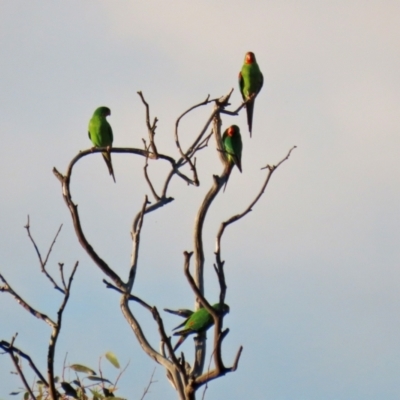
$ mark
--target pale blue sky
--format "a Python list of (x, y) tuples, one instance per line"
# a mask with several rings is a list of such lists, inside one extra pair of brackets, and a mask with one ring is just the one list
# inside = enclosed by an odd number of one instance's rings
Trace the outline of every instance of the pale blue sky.
[[(57, 365), (61, 367), (66, 351), (70, 362), (96, 367), (99, 355), (111, 350), (130, 366), (120, 382), (120, 396), (139, 400), (155, 364), (144, 355), (120, 313), (118, 295), (104, 288), (102, 275), (79, 246), (58, 183), (51, 171), (54, 165), (62, 172), (78, 151), (90, 147), (86, 126), (96, 106), (109, 105), (115, 146), (140, 147), (146, 134), (143, 107), (136, 92), (142, 89), (159, 123), (157, 138), (160, 151), (178, 156), (172, 139), (176, 116), (208, 95), (218, 97), (235, 88), (232, 100), (235, 106), (241, 103), (236, 80), (246, 51), (254, 51), (264, 76), (264, 87), (256, 101), (252, 141), (248, 137), (245, 113), (224, 119), (224, 127), (236, 122), (243, 132), (243, 174), (233, 171), (226, 193), (217, 197), (205, 229), (207, 294), (211, 302), (218, 297), (217, 285), (212, 268), (215, 233), (221, 221), (243, 209), (259, 188), (264, 176), (259, 167), (279, 161), (293, 144), (299, 147), (274, 175), (266, 193), (252, 213), (227, 231), (223, 242), (231, 312), (224, 321), (231, 331), (224, 344), (224, 357), (228, 365), (241, 344), (244, 348), (238, 371), (210, 384), (206, 399), (303, 400), (392, 400), (400, 398), (400, 232), (400, 184), (399, 161), (400, 137), (400, 3), (396, 1), (224, 1), (87, 1), (50, 2), (4, 0), (0, 1), (0, 130), (2, 137), (0, 216), (0, 270), (18, 292), (40, 310), (54, 318), (61, 298), (40, 274), (33, 250), (23, 228), (30, 213), (32, 231), (44, 252), (61, 222), (65, 225), (49, 264), (55, 272), (59, 260), (70, 266), (80, 261), (57, 352)], [(192, 249), (191, 234), (195, 213), (215, 174), (222, 170), (213, 144), (199, 156), (201, 188), (188, 187), (176, 178), (169, 193), (177, 200), (146, 218), (135, 293), (160, 308), (191, 307), (194, 299), (182, 273), (182, 251)], [(76, 168), (72, 188), (88, 237), (114, 269), (125, 278), (130, 261), (130, 225), (148, 190), (142, 175), (143, 160), (125, 155), (112, 155), (117, 184), (112, 181), (100, 156), (85, 157)], [(19, 332), (17, 344), (32, 355), (44, 371), (49, 327), (29, 315), (6, 294), (0, 294), (0, 340)], [(0, 357), (0, 400), (19, 385), (7, 356)], [(147, 399), (176, 399), (160, 365), (156, 367), (155, 382)], [(182, 133), (189, 138), (199, 132), (211, 108), (195, 112), (182, 124)], [(151, 172), (160, 184), (165, 165), (152, 163)], [(146, 328), (155, 328), (149, 316), (135, 306)], [(164, 316), (169, 330), (179, 322), (174, 316)], [(181, 348), (191, 355), (191, 339)], [(157, 348), (157, 335), (151, 331), (150, 339)]]

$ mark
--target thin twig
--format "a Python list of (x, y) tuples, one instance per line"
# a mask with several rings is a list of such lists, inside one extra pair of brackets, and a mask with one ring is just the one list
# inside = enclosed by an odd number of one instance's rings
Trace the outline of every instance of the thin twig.
[(219, 230), (217, 234), (216, 247), (216, 253), (219, 254), (221, 248), (220, 244), (222, 236), (226, 227), (242, 218), (250, 212), (251, 212), (253, 207), (258, 201), (264, 193), (266, 188), (273, 173), (282, 163), (288, 159), (291, 153), (297, 146), (293, 146), (289, 151), (287, 155), (275, 166), (271, 166), (267, 165), (261, 169), (268, 169), (268, 173), (264, 182), (261, 189), (255, 198), (245, 210), (241, 213), (236, 215), (221, 223)]
[[(194, 164), (191, 160), (190, 155), (189, 157), (190, 152), (184, 152), (180, 144), (179, 137), (179, 124), (182, 118), (190, 112), (196, 108), (206, 105), (210, 102), (209, 99), (209, 94), (206, 99), (202, 102), (191, 107), (179, 116), (176, 121), (175, 126), (175, 142), (181, 156), (184, 161), (189, 164), (191, 169), (193, 173), (193, 184), (198, 187), (199, 183), (198, 176), (197, 171)], [(201, 140), (205, 130), (203, 129), (200, 134), (195, 141)], [(194, 154), (192, 151), (192, 155)]]
[[(131, 294), (129, 294), (129, 296), (128, 300), (130, 301), (130, 300), (134, 301), (138, 303), (151, 312), (153, 307), (138, 297)], [(122, 294), (125, 294), (125, 292), (124, 292), (109, 282), (104, 279), (103, 278), (103, 283), (105, 283), (107, 288), (113, 289)]]
[(29, 214), (27, 218), (27, 223), (25, 227), (27, 231), (28, 236), (32, 243), (37, 254), (39, 261), (42, 273), (44, 273), (53, 285), (55, 289), (61, 291), (59, 292), (64, 293), (63, 289), (58, 286), (58, 285), (48, 272), (47, 273), (46, 266), (47, 262), (57, 238), (61, 230), (63, 225), (61, 224), (50, 246), (46, 256), (44, 260), (42, 259), (41, 254), (37, 245), (31, 234), (30, 229), (30, 219)]
[(132, 241), (132, 246), (131, 267), (129, 272), (129, 276), (127, 284), (127, 292), (130, 293), (133, 287), (137, 269), (137, 264), (139, 252), (140, 238), (141, 228), (142, 230), (144, 216), (148, 202), (147, 196), (145, 196), (144, 201), (142, 207), (140, 211), (135, 218), (133, 224), (131, 233)]
[(33, 393), (33, 392), (28, 383), (24, 375), (20, 366), (19, 365), (17, 357), (13, 355), (13, 344), (16, 338), (17, 334), (12, 338), (10, 345), (8, 353), (9, 353), (13, 363), (26, 389), (34, 400), (36, 400), (36, 398)]
[[(210, 356), (209, 364), (208, 367), (207, 371), (209, 372), (211, 368), (211, 364), (213, 357), (213, 355), (215, 351), (215, 348)], [(205, 385), (202, 397), (202, 400), (204, 400), (206, 391), (208, 388), (208, 381)]]
[[(148, 169), (148, 155), (145, 159), (144, 172), (145, 178), (156, 201), (160, 201), (160, 198), (156, 192), (152, 183), (149, 177), (147, 169)], [(146, 144), (145, 145), (146, 147)]]
[(148, 392), (150, 388), (150, 387), (152, 384), (157, 382), (158, 381), (153, 381), (153, 377), (156, 370), (156, 369), (155, 367), (151, 375), (150, 380), (146, 388), (145, 389), (143, 394), (140, 400), (143, 400), (146, 395)]
[(190, 261), (192, 254), (194, 253), (185, 251), (183, 254), (184, 254), (184, 272), (187, 279), (197, 299), (206, 310), (213, 316), (217, 316), (217, 312), (216, 311), (205, 298), (203, 294), (197, 285), (193, 277), (191, 276), (189, 268), (190, 268)]
[(152, 153), (151, 158), (157, 159), (158, 158), (158, 154), (154, 139), (156, 127), (158, 121), (157, 117), (154, 118), (153, 123), (154, 124), (150, 124), (150, 108), (148, 104), (145, 100), (143, 95), (141, 91), (136, 92), (140, 97), (146, 109), (146, 124), (148, 131), (150, 143), (150, 145), (152, 149), (153, 155)]
[(130, 361), (128, 361), (128, 363), (126, 365), (121, 371), (118, 375), (115, 381), (114, 386), (115, 387), (117, 387), (118, 382), (122, 375), (126, 370), (128, 367), (130, 363)]
[[(86, 238), (85, 234), (83, 232), (78, 211), (77, 205), (73, 203), (70, 191), (70, 182), (73, 166), (82, 156), (90, 154), (90, 150), (78, 154), (70, 163), (67, 170), (67, 175), (64, 176), (53, 167), (53, 173), (59, 180), (62, 186), (62, 192), (64, 200), (70, 211), (74, 226), (75, 232), (81, 245), (99, 268), (103, 271), (103, 273), (111, 278), (119, 288), (124, 288), (124, 283), (120, 278), (97, 253), (90, 244)], [(110, 150), (115, 152), (115, 147)], [(97, 148), (92, 151), (96, 152)], [(140, 154), (143, 152), (141, 149)]]
[(256, 94), (254, 94), (251, 96), (243, 102), (241, 104), (238, 108), (232, 111), (226, 110), (227, 109), (222, 109), (221, 112), (222, 113), (229, 115), (234, 116), (238, 115), (240, 110), (245, 107), (247, 103), (253, 99), (255, 96), (256, 98)]
[(66, 290), (66, 286), (64, 274), (64, 268), (63, 270), (64, 264), (65, 263), (58, 263), (61, 277), (61, 279), (63, 286), (64, 290)]

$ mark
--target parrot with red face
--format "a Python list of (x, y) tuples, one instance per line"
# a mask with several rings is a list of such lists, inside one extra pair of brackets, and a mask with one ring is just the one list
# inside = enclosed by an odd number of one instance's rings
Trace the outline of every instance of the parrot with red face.
[(242, 172), (241, 162), (242, 150), (242, 141), (239, 127), (237, 125), (233, 125), (228, 127), (223, 134), (222, 139), (225, 154), (230, 165), (231, 166), (226, 181), (224, 189), (224, 192), (231, 172), (234, 165), (236, 165), (240, 172)]
[(252, 124), (255, 98), (260, 91), (263, 85), (263, 76), (257, 63), (255, 56), (253, 52), (247, 52), (245, 56), (245, 60), (240, 73), (239, 74), (239, 85), (240, 89), (244, 102), (250, 98), (252, 98), (246, 104), (247, 119), (249, 128), (250, 138), (252, 134)]

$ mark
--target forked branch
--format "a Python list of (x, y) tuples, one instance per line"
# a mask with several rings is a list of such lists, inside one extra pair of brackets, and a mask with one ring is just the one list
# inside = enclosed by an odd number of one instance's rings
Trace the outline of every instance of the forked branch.
[(250, 212), (254, 206), (259, 200), (265, 191), (267, 186), (274, 171), (285, 161), (290, 157), (291, 153), (297, 146), (293, 146), (289, 151), (287, 155), (276, 165), (263, 167), (262, 169), (268, 169), (268, 172), (261, 189), (254, 199), (250, 204), (243, 212), (233, 216), (226, 221), (222, 222), (219, 229), (217, 236), (216, 243), (216, 253), (220, 260), (221, 239), (226, 227), (242, 218)]
[(146, 108), (146, 124), (148, 131), (150, 146), (152, 150), (153, 154), (149, 155), (149, 158), (157, 159), (158, 158), (158, 154), (154, 138), (156, 132), (157, 124), (158, 121), (157, 117), (154, 118), (153, 123), (150, 123), (150, 108), (148, 104), (144, 98), (143, 93), (140, 91), (137, 92)]
[(46, 265), (48, 261), (50, 255), (57, 238), (62, 228), (62, 223), (60, 226), (50, 246), (46, 256), (44, 260), (42, 258), (41, 254), (37, 245), (31, 234), (30, 229), (30, 221), (29, 214), (27, 218), (27, 223), (25, 227), (27, 231), (28, 236), (33, 245), (39, 260), (39, 261), (42, 273), (43, 272), (53, 285), (55, 289), (61, 291), (59, 292), (64, 293), (64, 290), (60, 287), (58, 285), (46, 269)]

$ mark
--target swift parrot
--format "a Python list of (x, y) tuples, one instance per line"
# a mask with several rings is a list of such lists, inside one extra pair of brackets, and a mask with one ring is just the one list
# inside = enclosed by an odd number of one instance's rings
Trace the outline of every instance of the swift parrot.
[(225, 153), (229, 163), (230, 163), (231, 167), (229, 171), (224, 190), (225, 190), (230, 174), (234, 165), (236, 165), (240, 172), (242, 172), (241, 164), (242, 148), (242, 141), (239, 127), (237, 125), (233, 125), (228, 127), (223, 134), (222, 141)]
[[(177, 349), (189, 335), (207, 331), (214, 323), (213, 317), (211, 315), (205, 308), (200, 308), (188, 317), (184, 322), (173, 329), (174, 330), (178, 329), (182, 327), (185, 328), (174, 333), (174, 336), (180, 336), (180, 337), (174, 348), (175, 352)], [(212, 306), (215, 310), (220, 311), (224, 315), (229, 312), (229, 307), (226, 303), (222, 305), (222, 311), (219, 303)]]
[(252, 123), (255, 98), (260, 91), (263, 85), (263, 76), (256, 61), (255, 56), (253, 52), (247, 52), (245, 56), (245, 60), (240, 73), (239, 74), (239, 85), (242, 96), (244, 102), (252, 96), (254, 96), (251, 100), (246, 103), (246, 108), (248, 125), (250, 134), (250, 138), (252, 134)]
[[(89, 122), (88, 133), (90, 139), (95, 147), (107, 147), (108, 149), (112, 146), (113, 138), (113, 134), (112, 129), (106, 117), (112, 114), (109, 108), (103, 106), (96, 109), (92, 117)], [(108, 168), (110, 174), (116, 183), (112, 165), (111, 159), (111, 155), (109, 151), (105, 152), (101, 152)]]

